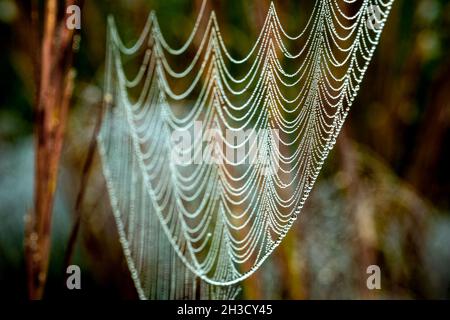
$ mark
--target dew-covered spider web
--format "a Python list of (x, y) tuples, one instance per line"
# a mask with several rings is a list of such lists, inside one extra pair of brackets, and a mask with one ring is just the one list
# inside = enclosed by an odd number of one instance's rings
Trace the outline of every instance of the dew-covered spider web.
[[(253, 274), (281, 241), (297, 218), (342, 127), (372, 57), (393, 0), (316, 0), (303, 31), (293, 37), (284, 30), (273, 2), (270, 6), (260, 33), (247, 55), (239, 58), (231, 54), (222, 38), (214, 11), (208, 11), (204, 0), (192, 32), (180, 48), (173, 48), (164, 37), (154, 12), (150, 13), (143, 32), (133, 46), (125, 47), (112, 17), (108, 21), (104, 116), (98, 142), (110, 200), (127, 262), (140, 297), (153, 299), (234, 298), (239, 292), (238, 283)], [(125, 67), (128, 63), (137, 59), (141, 67), (133, 73)], [(175, 161), (174, 154), (183, 157), (189, 154), (194, 161)], [(240, 152), (240, 157), (228, 157), (225, 151)], [(191, 140), (187, 145), (179, 140), (187, 133)], [(235, 134), (231, 142), (226, 137)]]

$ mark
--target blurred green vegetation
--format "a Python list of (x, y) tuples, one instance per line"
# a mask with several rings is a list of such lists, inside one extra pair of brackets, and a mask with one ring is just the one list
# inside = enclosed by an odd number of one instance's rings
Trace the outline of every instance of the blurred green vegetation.
[[(450, 129), (450, 0), (395, 0), (394, 7), (345, 127), (298, 222), (281, 247), (256, 275), (243, 283), (243, 298), (450, 298), (450, 155), (448, 145)], [(54, 218), (53, 249), (47, 297), (136, 297), (119, 246), (98, 163), (94, 167), (95, 176), (84, 205), (85, 216), (83, 220), (75, 260), (83, 269), (84, 288), (81, 293), (70, 293), (62, 289), (62, 259), (71, 224), (73, 204), (81, 170), (102, 94), (106, 20), (108, 13), (115, 16), (123, 38), (133, 41), (141, 31), (150, 10), (156, 10), (163, 31), (172, 45), (181, 44), (189, 35), (201, 3), (197, 0), (101, 0), (85, 2), (82, 14), (81, 44), (75, 60), (77, 79), (67, 135)], [(29, 53), (29, 13), (12, 0), (0, 0), (0, 250), (0, 284), (2, 297), (25, 297), (25, 273), (23, 265), (23, 216), (30, 209), (32, 198), (33, 158), (32, 146), (34, 85), (32, 63)], [(269, 1), (251, 0), (212, 0), (208, 6), (216, 11), (224, 39), (234, 55), (243, 56), (251, 47), (256, 38), (268, 9)], [(313, 1), (274, 1), (287, 32), (296, 33), (304, 26)], [(379, 264), (383, 272), (381, 292), (369, 292), (365, 286), (367, 264)]]

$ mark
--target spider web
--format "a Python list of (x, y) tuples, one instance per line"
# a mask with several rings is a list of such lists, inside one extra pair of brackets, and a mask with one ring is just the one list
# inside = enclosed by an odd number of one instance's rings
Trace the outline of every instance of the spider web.
[[(281, 241), (297, 218), (331, 149), (348, 114), (379, 39), (393, 0), (317, 0), (306, 25), (300, 34), (292, 37), (283, 28), (272, 2), (261, 31), (254, 45), (245, 57), (236, 58), (228, 51), (221, 34), (214, 11), (207, 15), (204, 0), (190, 37), (179, 49), (171, 47), (162, 34), (156, 15), (151, 11), (141, 36), (132, 47), (124, 46), (112, 17), (108, 21), (104, 117), (98, 140), (104, 174), (121, 241), (135, 285), (141, 298), (234, 298), (239, 291), (236, 284), (253, 274)], [(131, 78), (123, 65), (131, 59), (142, 59), (141, 67)], [(191, 137), (189, 145), (180, 144), (173, 136)], [(222, 146), (230, 152), (241, 152), (241, 159), (230, 159)], [(200, 33), (201, 39), (193, 55), (188, 55)], [(226, 136), (231, 133), (238, 138), (238, 143), (230, 143)], [(174, 155), (195, 159), (187, 162), (176, 161)], [(301, 49), (294, 52), (291, 48), (293, 44)], [(257, 133), (240, 135), (243, 131)]]

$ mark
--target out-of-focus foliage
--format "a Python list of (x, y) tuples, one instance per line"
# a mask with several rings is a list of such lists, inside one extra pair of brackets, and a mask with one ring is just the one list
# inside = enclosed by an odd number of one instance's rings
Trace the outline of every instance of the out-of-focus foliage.
[[(450, 0), (396, 0), (381, 40), (345, 127), (298, 222), (284, 242), (257, 274), (243, 283), (243, 298), (450, 298), (450, 154), (447, 146), (450, 130)], [(102, 98), (102, 90), (106, 21), (107, 14), (114, 14), (124, 39), (134, 40), (140, 32), (151, 9), (156, 10), (163, 31), (173, 45), (180, 44), (188, 37), (202, 0), (125, 0), (84, 1), (80, 48), (75, 61), (77, 80), (64, 154), (53, 224), (53, 249), (47, 296), (112, 297), (136, 297), (120, 248), (97, 160), (92, 168), (94, 173), (87, 191), (75, 261), (83, 269), (83, 291), (74, 293), (63, 289), (62, 259), (71, 224), (73, 203), (77, 193), (81, 169)], [(32, 61), (29, 57), (29, 34), (25, 20), (29, 15), (15, 0), (0, 0), (0, 251), (0, 277), (1, 295), (8, 297), (25, 297), (25, 273), (23, 263), (23, 216), (32, 207), (33, 151), (32, 136), (34, 90)], [(227, 44), (235, 55), (244, 55), (256, 39), (268, 9), (269, 1), (251, 0), (211, 0), (208, 9), (215, 9)], [(306, 21), (313, 1), (275, 0), (275, 5), (288, 32), (295, 33), (299, 31)], [(366, 288), (366, 267), (372, 264), (380, 265), (382, 273), (382, 290), (371, 291)]]

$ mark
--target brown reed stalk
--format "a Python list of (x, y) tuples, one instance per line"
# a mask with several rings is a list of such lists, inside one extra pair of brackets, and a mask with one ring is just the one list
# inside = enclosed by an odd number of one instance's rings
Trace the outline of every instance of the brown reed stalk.
[[(31, 22), (33, 32), (35, 47), (32, 52), (35, 63), (35, 81), (36, 85), (35, 108), (35, 172), (34, 195), (34, 207), (27, 217), (25, 235), (25, 255), (27, 268), (29, 299), (42, 299), (47, 277), (50, 253), (52, 212), (58, 176), (58, 172), (67, 121), (68, 112), (73, 90), (74, 74), (72, 67), (73, 46), (74, 30), (66, 27), (65, 16), (58, 13), (71, 5), (78, 5), (77, 0), (67, 0), (64, 7), (59, 6), (59, 0), (47, 0), (45, 4), (44, 15), (40, 14), (36, 2), (32, 5)], [(42, 30), (42, 34), (38, 31)]]

